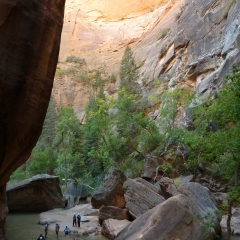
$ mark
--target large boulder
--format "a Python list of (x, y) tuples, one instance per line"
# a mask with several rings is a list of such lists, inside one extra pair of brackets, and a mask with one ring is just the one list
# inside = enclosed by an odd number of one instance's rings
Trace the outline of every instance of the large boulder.
[(205, 217), (208, 213), (214, 214), (215, 216), (215, 212), (219, 209), (217, 209), (217, 203), (214, 196), (210, 191), (208, 188), (204, 187), (198, 183), (192, 182), (190, 182), (183, 185), (178, 189), (180, 193), (184, 194), (184, 195), (188, 196), (192, 203), (193, 208), (192, 210), (193, 214), (197, 215), (198, 213), (201, 217)]
[[(48, 105), (52, 89), (53, 83), (58, 57), (61, 33), (62, 29), (65, 0), (42, 1), (34, 0), (29, 1), (15, 0), (0, 0), (0, 79), (0, 167), (0, 188), (5, 189), (5, 185), (13, 171), (23, 164), (29, 157), (41, 133), (42, 128)], [(4, 220), (7, 212), (4, 199), (1, 198), (6, 195), (1, 192), (0, 215), (0, 239), (4, 238)]]
[(162, 196), (158, 194), (159, 191), (156, 187), (145, 180), (140, 178), (134, 180), (130, 179), (127, 179), (123, 186), (125, 194), (124, 195), (126, 202), (126, 208), (129, 209), (129, 212), (132, 217), (135, 218), (139, 216), (148, 211), (148, 210), (153, 208), (160, 203), (161, 203), (165, 200)]
[(9, 211), (12, 212), (40, 212), (50, 210), (54, 208), (60, 208), (65, 206), (65, 201), (64, 203), (61, 190), (59, 186), (59, 181), (58, 177), (45, 174), (41, 175), (37, 175), (31, 178), (15, 184), (7, 186), (7, 195)]
[(107, 206), (113, 206), (121, 208), (125, 207), (125, 201), (123, 188), (123, 184), (126, 180), (126, 178), (124, 174), (120, 171), (113, 167), (111, 167), (104, 178), (102, 183), (93, 195), (91, 199), (91, 203), (93, 207), (98, 209), (99, 208), (104, 205)]
[(100, 224), (102, 224), (104, 220), (110, 219), (121, 220), (129, 220), (129, 214), (127, 209), (123, 209), (111, 206), (103, 206), (99, 209), (99, 213), (98, 215)]
[(207, 240), (214, 239), (214, 236), (207, 236), (207, 230), (200, 223), (192, 210), (194, 208), (194, 204), (189, 197), (182, 194), (179, 194), (168, 199), (155, 207), (144, 214), (140, 216), (120, 232), (115, 240), (128, 240), (149, 239), (153, 239), (164, 240), (168, 239), (197, 240)]
[(200, 226), (196, 221), (190, 210), (190, 203), (187, 196), (181, 195), (177, 195), (167, 200), (140, 216), (134, 221), (121, 231), (115, 240), (126, 240), (149, 239), (156, 239), (160, 240), (173, 239), (193, 239), (192, 236), (193, 232), (198, 233), (193, 240), (202, 240), (205, 238), (200, 238), (197, 235), (201, 234), (201, 230)]
[(67, 207), (70, 208), (75, 206), (79, 204), (80, 204), (81, 201), (85, 201), (89, 195), (89, 194), (86, 188), (81, 184), (69, 183), (71, 184), (68, 184), (67, 188), (64, 193), (64, 196), (67, 200)]
[(119, 232), (123, 229), (128, 225), (130, 224), (130, 221), (126, 220), (122, 220), (108, 219), (109, 220), (105, 220), (103, 223), (101, 232), (102, 234), (103, 235), (110, 239), (115, 239)]

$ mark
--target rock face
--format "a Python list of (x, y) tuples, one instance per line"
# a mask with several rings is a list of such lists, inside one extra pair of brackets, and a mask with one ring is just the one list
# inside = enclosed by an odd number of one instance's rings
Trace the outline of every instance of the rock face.
[(129, 214), (127, 209), (123, 209), (111, 206), (103, 206), (99, 209), (99, 213), (98, 215), (100, 224), (102, 224), (104, 220), (110, 219), (121, 220), (129, 220)]
[[(27, 160), (41, 132), (42, 127), (50, 97), (58, 57), (63, 18), (64, 6), (65, 0), (41, 1), (34, 0), (28, 1), (12, 0), (0, 0), (0, 54), (1, 58), (0, 65), (0, 147), (0, 189), (8, 181), (10, 174)], [(1, 208), (0, 226), (4, 226), (4, 220), (6, 211)], [(2, 227), (0, 227), (0, 239), (3, 238), (3, 234)]]
[(134, 180), (130, 179), (129, 179), (125, 182), (123, 186), (124, 190), (124, 195), (126, 202), (126, 208), (130, 210), (129, 211), (130, 215), (134, 218), (138, 217), (149, 210), (153, 208), (157, 205), (161, 203), (165, 200), (163, 197), (158, 194), (158, 190), (157, 188), (146, 181), (142, 179), (139, 178)]
[(173, 239), (203, 240), (207, 240), (214, 239), (214, 237), (210, 237), (205, 235), (206, 230), (200, 224), (192, 211), (192, 207), (194, 207), (194, 203), (190, 201), (189, 197), (180, 194), (170, 198), (144, 214), (139, 217), (130, 224), (119, 233), (116, 240), (126, 240), (149, 239), (156, 239), (160, 240)]
[(93, 207), (98, 209), (99, 208), (104, 205), (107, 206), (113, 206), (121, 208), (125, 207), (125, 201), (124, 197), (123, 184), (126, 180), (125, 176), (122, 172), (118, 170), (113, 167), (111, 167), (103, 180), (103, 181), (97, 190), (93, 195), (91, 199), (91, 203)]
[(67, 207), (70, 208), (75, 206), (79, 204), (82, 200), (86, 200), (89, 194), (88, 193), (86, 189), (83, 185), (79, 184), (70, 183), (67, 188), (65, 192), (64, 191), (64, 196), (67, 200)]
[(101, 233), (105, 236), (110, 239), (115, 239), (119, 232), (123, 229), (128, 225), (130, 224), (130, 221), (126, 220), (122, 220), (108, 219), (103, 222), (102, 229)]
[[(136, 0), (126, 1), (121, 1), (121, 11), (116, 10), (119, 5), (118, 1), (90, 1), (68, 0), (66, 4), (65, 19), (62, 38), (60, 58), (63, 63), (67, 57), (72, 55), (84, 58), (89, 69), (99, 69), (117, 75), (119, 71), (119, 63), (122, 57), (124, 49), (128, 44), (132, 49), (139, 67), (140, 77), (139, 83), (142, 83), (143, 94), (148, 106), (153, 105), (147, 99), (151, 96), (159, 93), (158, 89), (152, 87), (156, 78), (165, 84), (166, 88), (171, 89), (178, 85), (184, 88), (195, 90), (197, 94), (202, 93), (204, 98), (215, 93), (226, 73), (230, 71), (233, 64), (240, 60), (239, 47), (239, 14), (240, 5), (239, 1), (211, 0), (176, 0), (171, 1), (145, 0), (140, 2)], [(88, 100), (90, 93), (86, 91), (82, 96), (78, 90), (84, 91), (81, 85), (71, 77), (56, 77), (53, 94), (57, 105), (61, 104), (73, 107), (79, 119), (83, 118), (85, 104)], [(183, 113), (184, 117), (180, 120), (179, 125), (188, 125), (187, 113)], [(159, 106), (154, 105), (151, 113), (152, 117)], [(151, 176), (150, 172), (146, 172), (146, 177)]]
[(54, 208), (61, 208), (65, 206), (65, 201), (64, 203), (61, 190), (59, 186), (59, 181), (58, 177), (48, 175), (44, 174), (45, 175), (37, 175), (29, 179), (23, 181), (19, 183), (7, 186), (7, 195), (9, 211), (12, 212), (40, 212), (50, 210)]

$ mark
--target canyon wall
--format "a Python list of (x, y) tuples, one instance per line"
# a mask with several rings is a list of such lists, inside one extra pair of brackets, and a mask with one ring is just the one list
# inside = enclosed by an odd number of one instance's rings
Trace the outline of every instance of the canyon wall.
[(30, 156), (32, 149), (35, 145), (41, 132), (52, 89), (54, 76), (58, 58), (62, 26), (63, 22), (64, 4), (65, 0), (42, 1), (34, 0), (25, 1), (19, 0), (0, 0), (0, 95), (0, 167), (0, 239), (4, 239), (5, 235), (4, 225), (7, 212), (7, 208), (5, 190), (5, 185), (13, 171), (25, 162)]
[[(84, 107), (91, 93), (91, 89), (87, 88), (77, 76), (83, 70), (78, 70), (78, 65), (73, 72), (73, 66), (65, 61), (70, 56), (76, 56), (83, 60), (87, 69), (99, 69), (118, 76), (120, 63), (125, 48), (128, 44), (133, 50), (139, 71), (139, 82), (142, 86), (143, 96), (147, 100), (149, 96), (158, 94), (162, 87), (170, 89), (178, 86), (195, 90), (197, 94), (203, 94), (203, 98), (213, 94), (219, 87), (225, 75), (230, 71), (233, 64), (239, 61), (239, 47), (240, 43), (239, 28), (239, 15), (240, 5), (239, 1), (209, 0), (195, 0), (142, 1), (139, 5), (133, 0), (122, 3), (120, 7), (118, 1), (108, 1), (102, 5), (97, 1), (80, 1), (67, 1), (61, 46), (59, 68), (64, 74), (56, 76), (54, 84), (53, 95), (57, 105), (73, 106), (78, 117), (81, 121), (84, 116)], [(155, 80), (161, 82), (160, 87), (153, 87)], [(118, 80), (113, 87), (117, 90)]]

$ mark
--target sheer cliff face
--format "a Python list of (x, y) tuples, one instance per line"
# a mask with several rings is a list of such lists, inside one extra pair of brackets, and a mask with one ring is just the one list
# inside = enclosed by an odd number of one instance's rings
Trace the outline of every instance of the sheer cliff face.
[(1, 129), (0, 142), (0, 186), (7, 182), (10, 173), (27, 160), (29, 156), (34, 145), (35, 145), (40, 133), (48, 104), (52, 88), (54, 75), (58, 57), (64, 7), (64, 0), (44, 1), (30, 0), (32, 1), (22, 1), (18, 0), (10, 1), (0, 0), (0, 54), (1, 58), (0, 65), (0, 100), (1, 104), (0, 109), (0, 125)]
[(0, 206), (0, 239), (2, 239), (4, 234), (4, 220), (7, 210), (5, 196), (5, 184), (8, 180), (10, 175), (13, 171), (27, 160), (41, 132), (42, 126), (50, 97), (58, 56), (63, 19), (64, 5), (64, 0), (44, 0), (40, 1), (36, 0), (27, 1), (15, 0), (0, 0), (0, 104)]
[[(127, 45), (131, 46), (138, 64), (144, 97), (157, 93), (158, 89), (152, 87), (154, 78), (158, 78), (170, 89), (179, 85), (184, 88), (195, 89), (197, 94), (202, 93), (206, 97), (217, 89), (225, 74), (229, 72), (233, 64), (240, 60), (239, 48), (240, 42), (239, 18), (240, 1), (210, 0), (166, 0), (138, 1), (134, 0), (124, 1), (89, 1), (69, 0), (66, 5), (66, 9), (60, 54), (60, 60), (63, 65), (67, 56), (77, 56), (85, 59), (88, 69), (102, 69), (109, 73), (118, 74), (120, 61), (124, 50)], [(62, 77), (56, 77), (53, 92), (57, 105), (64, 105), (73, 106), (79, 119), (84, 115), (84, 107), (89, 95), (81, 84), (75, 81), (73, 75), (67, 74)], [(79, 97), (80, 91), (85, 93)]]
[(89, 68), (108, 68), (108, 63), (111, 62), (111, 67), (108, 69), (118, 70), (118, 64), (123, 52), (123, 49), (130, 43), (138, 40), (147, 32), (155, 26), (160, 17), (164, 12), (170, 0), (145, 0), (141, 1), (133, 0), (125, 0), (121, 1), (115, 0), (105, 0), (101, 1), (91, 0), (92, 1), (86, 0), (81, 1), (77, 0), (67, 0), (66, 5), (64, 25), (61, 45), (60, 60), (65, 60), (67, 56), (73, 55), (83, 57), (87, 61)]

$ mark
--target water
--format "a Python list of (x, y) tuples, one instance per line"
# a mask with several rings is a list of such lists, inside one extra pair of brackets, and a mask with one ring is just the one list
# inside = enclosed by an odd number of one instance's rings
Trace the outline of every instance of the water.
[[(38, 224), (39, 218), (39, 214), (8, 214), (7, 218), (6, 219), (6, 224), (7, 234), (8, 240), (36, 240), (38, 236), (39, 236), (41, 232), (44, 236), (44, 225), (40, 225)], [(68, 239), (74, 239), (74, 237), (79, 237), (79, 239), (86, 240), (104, 240), (108, 239), (103, 236), (82, 236), (75, 234), (71, 234), (71, 235)], [(56, 240), (56, 234), (51, 228), (48, 232), (47, 240)], [(66, 239), (63, 230), (60, 229), (59, 235), (59, 239)]]
[[(231, 240), (240, 240), (240, 236), (234, 235), (232, 235), (231, 238)], [(223, 233), (221, 237), (220, 236), (219, 240), (226, 240), (226, 238), (227, 234), (225, 233)]]
[[(39, 214), (8, 214), (6, 220), (7, 232), (8, 240), (36, 240), (40, 233), (44, 234), (44, 225), (40, 225), (38, 224), (39, 218)], [(83, 240), (104, 240), (108, 239), (103, 236), (78, 236), (73, 234), (67, 239), (72, 240), (75, 236), (78, 237)], [(56, 235), (54, 231), (50, 229), (48, 232), (48, 235), (47, 240), (56, 240)], [(59, 239), (66, 239), (63, 230), (60, 229), (59, 235)], [(232, 235), (231, 240), (240, 240), (240, 236), (233, 236)], [(225, 240), (226, 238), (226, 234), (224, 233), (219, 240)]]

